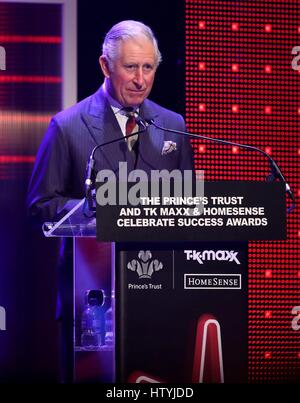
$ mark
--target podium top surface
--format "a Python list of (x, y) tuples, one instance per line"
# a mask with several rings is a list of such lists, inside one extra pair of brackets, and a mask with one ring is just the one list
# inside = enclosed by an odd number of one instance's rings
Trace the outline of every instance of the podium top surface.
[(88, 217), (83, 214), (83, 210), (85, 199), (82, 199), (76, 204), (74, 208), (63, 217), (60, 221), (56, 222), (45, 222), (42, 228), (43, 232), (46, 237), (96, 237), (96, 216)]

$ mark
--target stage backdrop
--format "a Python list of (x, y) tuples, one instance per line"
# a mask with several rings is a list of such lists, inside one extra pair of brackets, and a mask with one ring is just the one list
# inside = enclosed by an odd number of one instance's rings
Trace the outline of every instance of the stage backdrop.
[(34, 1), (0, 1), (0, 101), (0, 251), (1, 259), (0, 284), (0, 382), (55, 382), (59, 380), (57, 324), (55, 320), (56, 290), (55, 272), (59, 244), (58, 240), (48, 240), (43, 238), (40, 227), (35, 229), (27, 222), (25, 201), (28, 183), (39, 144), (52, 115), (58, 111), (76, 101), (76, 1)]
[[(300, 118), (299, 85), (300, 71), (292, 69), (293, 48), (300, 45), (300, 2), (295, 0), (279, 1), (232, 1), (186, 0), (186, 121), (191, 132), (247, 144), (261, 148), (272, 156), (282, 169), (297, 198), (300, 194), (299, 179), (299, 122)], [(266, 242), (251, 242), (249, 248), (249, 382), (277, 382), (300, 381), (299, 311), (300, 300), (299, 207), (288, 218), (288, 241)], [(269, 172), (269, 167), (265, 158), (256, 153), (202, 141), (194, 141), (197, 167), (205, 170), (205, 179), (210, 180), (264, 180)]]

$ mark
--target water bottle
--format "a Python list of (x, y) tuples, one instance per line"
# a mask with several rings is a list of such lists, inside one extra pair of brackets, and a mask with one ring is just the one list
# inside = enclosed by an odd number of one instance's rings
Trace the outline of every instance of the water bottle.
[(112, 346), (114, 342), (113, 327), (113, 314), (111, 306), (105, 313), (105, 345), (110, 346)]
[(85, 294), (85, 308), (82, 313), (81, 320), (81, 346), (86, 349), (93, 349), (97, 348), (101, 346), (101, 335), (103, 327), (103, 311), (102, 306), (104, 302), (104, 295), (103, 290), (87, 290)]

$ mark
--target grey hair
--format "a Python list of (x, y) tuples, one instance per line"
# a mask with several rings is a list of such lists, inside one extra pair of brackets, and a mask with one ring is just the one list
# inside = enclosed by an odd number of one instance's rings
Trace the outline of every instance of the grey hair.
[(155, 37), (151, 28), (141, 22), (132, 20), (124, 20), (114, 25), (106, 35), (102, 47), (102, 55), (106, 57), (106, 58), (111, 69), (112, 67), (112, 62), (114, 62), (118, 56), (119, 45), (122, 40), (133, 39), (137, 37), (144, 36), (151, 41), (154, 47), (156, 58), (156, 68), (162, 60), (162, 57), (158, 47), (157, 39)]

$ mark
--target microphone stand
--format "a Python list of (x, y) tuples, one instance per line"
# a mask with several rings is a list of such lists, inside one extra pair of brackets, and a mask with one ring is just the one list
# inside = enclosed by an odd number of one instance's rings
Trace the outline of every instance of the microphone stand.
[[(94, 181), (94, 177), (93, 179), (94, 173), (95, 157), (95, 152), (100, 148), (104, 146), (112, 144), (123, 140), (146, 132), (147, 127), (143, 120), (138, 116), (136, 118), (136, 123), (144, 128), (143, 129), (128, 135), (124, 135), (115, 139), (105, 142), (95, 146), (92, 151), (90, 155), (89, 159), (87, 163), (85, 185), (85, 202), (83, 207), (83, 211), (84, 215), (88, 217), (93, 217), (95, 209), (93, 203), (92, 188)], [(88, 129), (93, 136), (92, 130), (88, 123), (87, 125)]]
[(193, 134), (191, 133), (163, 127), (155, 123), (154, 119), (145, 119), (145, 121), (148, 125), (152, 125), (158, 129), (164, 131), (172, 132), (176, 134), (187, 135), (192, 138), (205, 140), (219, 143), (227, 145), (234, 146), (245, 149), (258, 152), (263, 155), (269, 160), (271, 173), (267, 178), (268, 181), (272, 181), (277, 178), (285, 184), (285, 189), (288, 195), (292, 202), (291, 206), (288, 208), (287, 213), (291, 213), (294, 209), (296, 205), (295, 197), (288, 183), (278, 165), (272, 157), (266, 152), (256, 147), (244, 144), (237, 143), (201, 135)]

